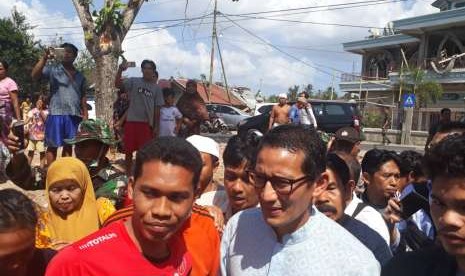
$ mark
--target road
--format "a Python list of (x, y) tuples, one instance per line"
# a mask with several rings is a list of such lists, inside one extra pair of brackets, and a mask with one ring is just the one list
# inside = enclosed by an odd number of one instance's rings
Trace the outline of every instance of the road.
[[(367, 151), (374, 148), (392, 150), (392, 151), (401, 152), (407, 150), (414, 150), (420, 153), (424, 154), (424, 147), (420, 146), (395, 144), (383, 145), (379, 143), (369, 142), (364, 141), (361, 145), (362, 153), (362, 154)], [(217, 133), (215, 134), (209, 134), (205, 133), (201, 134), (204, 135), (213, 139), (219, 143), (227, 143), (228, 139), (232, 136), (236, 134), (235, 130), (233, 132), (226, 134)]]

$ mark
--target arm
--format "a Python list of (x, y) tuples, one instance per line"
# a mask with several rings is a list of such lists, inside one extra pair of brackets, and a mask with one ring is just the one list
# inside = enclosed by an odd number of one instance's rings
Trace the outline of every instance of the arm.
[(154, 120), (153, 127), (154, 137), (157, 137), (158, 135), (159, 126), (160, 118), (160, 108), (159, 106), (155, 106), (154, 115)]
[(81, 98), (81, 107), (83, 120), (87, 120), (88, 118), (87, 101), (87, 100), (86, 96), (85, 96)]
[(127, 70), (128, 66), (127, 67), (127, 63), (124, 59), (123, 62), (118, 68), (117, 73), (115, 80), (115, 87), (120, 89), (123, 88), (122, 73), (123, 71)]
[(316, 118), (313, 112), (313, 110), (311, 106), (309, 106), (309, 108), (311, 119), (315, 129), (317, 129), (317, 127), (318, 127)]
[(12, 103), (13, 106), (16, 119), (20, 120), (21, 119), (19, 106), (18, 99), (18, 91), (16, 90), (12, 91), (9, 92), (9, 93)]
[(273, 107), (270, 115), (268, 130), (270, 130), (272, 128), (274, 121), (274, 117), (275, 107)]
[(181, 118), (177, 119), (176, 120), (176, 124), (174, 132), (175, 130), (175, 134), (178, 134), (181, 127), (181, 126), (183, 119)]
[(34, 81), (38, 81), (41, 78), (43, 69), (46, 64), (47, 61), (49, 56), (49, 51), (48, 48), (45, 52), (45, 53), (39, 60), (34, 67), (32, 71), (31, 76)]

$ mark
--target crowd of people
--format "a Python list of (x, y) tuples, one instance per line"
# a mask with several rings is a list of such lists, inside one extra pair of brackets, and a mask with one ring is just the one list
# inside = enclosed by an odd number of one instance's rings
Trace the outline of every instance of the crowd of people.
[[(46, 208), (35, 203), (18, 190), (0, 188), (0, 272), (5, 275), (312, 275), (465, 275), (465, 127), (462, 123), (444, 121), (437, 127), (424, 154), (414, 151), (397, 152), (375, 148), (361, 154), (361, 134), (351, 126), (339, 129), (328, 143), (323, 141), (305, 94), (301, 94), (295, 106), (289, 107), (284, 94), (273, 109), (268, 133), (251, 131), (244, 137), (232, 135), (223, 151), (215, 140), (198, 134), (199, 125), (205, 118), (205, 104), (196, 91), (196, 81), (188, 82), (186, 90), (175, 106), (175, 94), (170, 88), (162, 89), (156, 84), (158, 74), (154, 62), (147, 60), (142, 63), (142, 78), (121, 79), (122, 72), (128, 67), (124, 61), (117, 73), (116, 86), (121, 88), (116, 104), (114, 129), (101, 120), (87, 120), (85, 108), (85, 81), (72, 65), (77, 49), (65, 44), (66, 53), (62, 63), (47, 64), (50, 53), (46, 52), (34, 69), (33, 75), (49, 79), (51, 90), (48, 112), (44, 107), (44, 99), (39, 98), (24, 119), (43, 129), (41, 138), (35, 133), (28, 138), (35, 148), (45, 141), (47, 162), (43, 174), (43, 188), (48, 203)], [(10, 126), (2, 137), (2, 144), (12, 155), (6, 163), (7, 174), (11, 181), (23, 188), (37, 187), (37, 179)], [(125, 154), (126, 168), (122, 170), (107, 158), (108, 151), (120, 143), (123, 139), (122, 149)], [(223, 183), (218, 182), (213, 175), (223, 165)], [(57, 147), (65, 147), (62, 158), (56, 158)]]

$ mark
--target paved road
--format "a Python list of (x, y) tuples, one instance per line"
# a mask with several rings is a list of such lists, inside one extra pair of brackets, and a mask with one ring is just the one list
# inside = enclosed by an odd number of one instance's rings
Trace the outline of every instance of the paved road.
[[(398, 152), (400, 152), (406, 150), (414, 150), (419, 152), (423, 154), (424, 152), (424, 147), (420, 146), (395, 144), (383, 145), (379, 143), (369, 142), (366, 141), (362, 142), (361, 148), (363, 153), (369, 150), (374, 148), (392, 150)], [(211, 134), (209, 133), (201, 134), (207, 136), (213, 139), (219, 143), (227, 143), (227, 142), (231, 136), (235, 135), (237, 133), (234, 131), (227, 134), (220, 134), (222, 133)]]
[(424, 148), (423, 146), (405, 145), (395, 144), (383, 145), (378, 143), (370, 142), (362, 142), (361, 149), (362, 147), (362, 151), (367, 151), (374, 148), (392, 150), (398, 152), (400, 152), (406, 150), (414, 150), (420, 153), (424, 154)]

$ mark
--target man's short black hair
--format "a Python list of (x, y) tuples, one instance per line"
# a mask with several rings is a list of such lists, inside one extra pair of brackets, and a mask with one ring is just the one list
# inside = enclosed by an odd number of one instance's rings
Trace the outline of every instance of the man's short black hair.
[(452, 113), (450, 112), (452, 111), (448, 108), (443, 108), (442, 110), (441, 108), (440, 114), (442, 115), (446, 112)]
[(5, 232), (9, 231), (13, 229), (22, 228), (31, 229), (29, 230), (35, 231), (36, 226), (38, 219), (37, 214), (32, 201), (26, 196), (22, 193), (16, 190), (12, 189), (5, 189), (0, 191), (0, 232)]
[(394, 161), (400, 170), (401, 164), (400, 159), (397, 153), (393, 151), (384, 150), (380, 149), (372, 149), (365, 154), (361, 164), (362, 171), (372, 175), (378, 171), (382, 165), (390, 161)]
[(76, 58), (78, 54), (78, 48), (74, 45), (70, 43), (64, 43), (59, 46), (62, 48), (67, 48), (71, 50), (72, 50), (73, 53)]
[(7, 61), (3, 59), (0, 59), (0, 64), (2, 64), (3, 68), (7, 71), (8, 71), (9, 65)]
[(162, 89), (163, 97), (166, 98), (170, 96), (173, 96), (174, 98), (175, 94), (174, 91), (170, 88), (168, 87), (166, 87)]
[(149, 64), (152, 68), (154, 71), (155, 73), (157, 68), (156, 69), (156, 65), (155, 62), (151, 60), (146, 59), (142, 61), (141, 66), (142, 70), (145, 66), (145, 65)]
[(250, 165), (254, 159), (256, 153), (256, 149), (243, 140), (236, 134), (229, 139), (227, 144), (223, 153), (223, 162), (225, 167), (237, 168), (245, 163), (246, 166)]
[(341, 182), (342, 187), (343, 186), (344, 190), (346, 190), (347, 186), (347, 185), (351, 179), (351, 175), (349, 166), (347, 164), (338, 154), (334, 153), (329, 153), (328, 152), (326, 165), (327, 169), (333, 170), (334, 175), (335, 173)]
[(424, 169), (430, 179), (433, 180), (439, 177), (454, 178), (465, 178), (465, 133), (460, 135), (452, 135), (446, 138), (427, 151), (424, 158)]
[(317, 132), (313, 129), (304, 127), (300, 125), (283, 125), (272, 129), (262, 139), (258, 147), (257, 154), (265, 147), (278, 148), (282, 148), (294, 153), (301, 151), (304, 153), (304, 160), (301, 166), (302, 172), (310, 177), (310, 181), (314, 181), (325, 171), (326, 163), (326, 147)]
[(361, 167), (360, 162), (359, 164), (358, 160), (349, 153), (342, 151), (333, 151), (333, 153), (338, 155), (341, 159), (343, 159), (349, 169), (350, 175), (350, 180), (352, 180), (356, 183), (358, 183), (360, 177)]
[(180, 166), (190, 171), (194, 174), (192, 181), (195, 189), (196, 189), (202, 167), (202, 160), (199, 151), (191, 144), (184, 139), (176, 137), (160, 137), (160, 138), (152, 140), (146, 144), (137, 152), (136, 156), (134, 172), (134, 179), (136, 179), (142, 175), (142, 170), (143, 164), (152, 161), (160, 161), (164, 163), (171, 163), (169, 164)]
[(350, 154), (353, 149), (355, 145), (356, 144), (345, 140), (335, 139), (333, 142), (331, 149), (331, 151), (341, 151)]
[(411, 150), (408, 150), (401, 152), (399, 156), (401, 162), (401, 166), (399, 167), (401, 176), (405, 176), (412, 172), (413, 172), (414, 177), (420, 177), (424, 176), (424, 174), (422, 164), (423, 155), (421, 153)]

